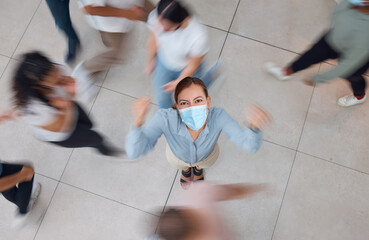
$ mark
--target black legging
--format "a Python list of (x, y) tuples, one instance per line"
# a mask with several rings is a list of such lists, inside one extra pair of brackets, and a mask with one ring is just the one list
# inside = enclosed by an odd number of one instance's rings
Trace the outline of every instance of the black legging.
[[(18, 186), (15, 186), (7, 190), (2, 192), (2, 195), (8, 200), (18, 206), (19, 210), (20, 213), (23, 214), (27, 213), (27, 209), (30, 199), (32, 191), (33, 185), (33, 179), (34, 181), (33, 177), (31, 181), (30, 181), (19, 183)], [(2, 164), (2, 172), (0, 176), (0, 178), (15, 174), (19, 172), (20, 172), (23, 167), (23, 165), (16, 164), (2, 163), (0, 163), (1, 164)]]
[(112, 148), (104, 144), (104, 138), (98, 133), (92, 130), (93, 124), (88, 116), (84, 110), (75, 102), (78, 112), (78, 118), (75, 129), (69, 138), (63, 141), (59, 142), (49, 142), (57, 145), (68, 148), (73, 148), (92, 147), (97, 149), (101, 153), (105, 155), (111, 154)]
[[(327, 34), (324, 34), (318, 42), (316, 43), (307, 51), (292, 63), (290, 66), (292, 68), (293, 72), (297, 72), (305, 69), (309, 67), (314, 64), (320, 63), (328, 59), (336, 59), (340, 57), (340, 53), (336, 51), (327, 43), (326, 38)], [(349, 81), (353, 90), (355, 96), (361, 96), (365, 94), (366, 82), (362, 75), (368, 70), (369, 66), (369, 60), (361, 66), (358, 66), (357, 70), (352, 74), (348, 76), (339, 76)]]

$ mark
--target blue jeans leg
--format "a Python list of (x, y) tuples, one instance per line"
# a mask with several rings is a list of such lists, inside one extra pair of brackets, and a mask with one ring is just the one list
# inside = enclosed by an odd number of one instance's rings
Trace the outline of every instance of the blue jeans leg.
[(156, 99), (161, 109), (162, 108), (169, 108), (172, 106), (174, 102), (172, 96), (173, 98), (173, 93), (168, 93), (164, 92), (162, 86), (176, 79), (177, 79), (180, 74), (180, 71), (173, 71), (169, 69), (157, 58), (156, 60), (156, 64), (155, 69), (153, 75), (153, 82), (156, 95)]
[(80, 41), (72, 25), (69, 8), (69, 0), (46, 0), (46, 1), (51, 12), (54, 18), (56, 24), (59, 29), (64, 32), (68, 39), (68, 44), (69, 50), (68, 50), (70, 54), (74, 54), (76, 50), (76, 48)]

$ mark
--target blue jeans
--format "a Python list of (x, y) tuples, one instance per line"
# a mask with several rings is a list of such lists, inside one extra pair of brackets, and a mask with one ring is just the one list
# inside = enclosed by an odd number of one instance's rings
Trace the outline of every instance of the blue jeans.
[(59, 29), (64, 32), (68, 39), (68, 53), (70, 54), (74, 54), (76, 50), (76, 48), (80, 41), (72, 25), (69, 8), (69, 0), (46, 0), (48, 6), (54, 18), (56, 24)]
[[(156, 99), (158, 104), (159, 104), (160, 108), (170, 108), (174, 103), (173, 97), (173, 93), (164, 92), (162, 86), (172, 81), (177, 79), (180, 75), (182, 71), (174, 71), (165, 66), (158, 56), (156, 59), (156, 65), (153, 74), (153, 82), (156, 95)], [(203, 68), (204, 67), (202, 62), (197, 71), (193, 76), (198, 78), (202, 80), (207, 87), (209, 87), (213, 80), (212, 74), (216, 67), (215, 64), (209, 71), (204, 74)]]

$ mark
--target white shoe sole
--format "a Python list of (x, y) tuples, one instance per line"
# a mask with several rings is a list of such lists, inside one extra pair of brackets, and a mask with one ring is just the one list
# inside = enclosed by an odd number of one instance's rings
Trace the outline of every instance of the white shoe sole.
[(291, 76), (284, 76), (281, 74), (282, 70), (282, 68), (278, 67), (275, 63), (271, 62), (265, 62), (263, 67), (265, 72), (269, 73), (271, 75), (275, 78), (281, 81), (291, 80)]

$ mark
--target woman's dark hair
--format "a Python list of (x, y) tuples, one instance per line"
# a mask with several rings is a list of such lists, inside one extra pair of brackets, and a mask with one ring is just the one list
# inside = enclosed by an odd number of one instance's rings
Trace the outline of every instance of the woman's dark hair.
[(183, 239), (193, 232), (196, 229), (193, 229), (193, 225), (186, 215), (184, 214), (184, 210), (172, 208), (171, 208), (164, 212), (159, 221), (158, 231), (158, 235), (166, 240), (181, 240)]
[(34, 52), (27, 53), (22, 56), (22, 59), (16, 70), (13, 78), (12, 89), (14, 91), (15, 105), (18, 107), (24, 107), (32, 97), (40, 100), (48, 104), (48, 100), (39, 90), (42, 82), (46, 76), (48, 76), (54, 67), (55, 64), (53, 63), (45, 56), (41, 53), (36, 51)]
[(208, 92), (207, 88), (203, 82), (203, 81), (198, 78), (194, 77), (187, 77), (183, 79), (177, 84), (174, 94), (175, 102), (176, 103), (178, 103), (178, 97), (181, 92), (185, 89), (189, 87), (194, 84), (197, 85), (201, 86), (205, 94), (206, 98), (208, 98)]
[(175, 23), (180, 23), (186, 18), (190, 15), (187, 9), (179, 2), (175, 0), (161, 0), (157, 6), (157, 11), (159, 16), (160, 14), (162, 18), (169, 20)]

